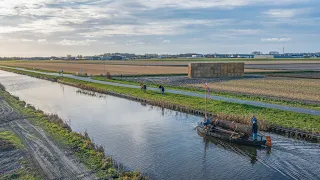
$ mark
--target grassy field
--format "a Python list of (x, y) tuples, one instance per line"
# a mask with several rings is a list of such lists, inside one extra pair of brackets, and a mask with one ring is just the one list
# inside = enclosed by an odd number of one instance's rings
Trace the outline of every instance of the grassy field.
[[(38, 70), (44, 72), (59, 72), (62, 68), (64, 71), (64, 73), (73, 74), (80, 73), (80, 69), (82, 69), (82, 74), (86, 73), (89, 75), (98, 75), (105, 74), (105, 72), (109, 72), (111, 75), (118, 76), (122, 75), (127, 76), (144, 76), (151, 75), (155, 76), (186, 75), (188, 74), (188, 67), (171, 66), (174, 65), (186, 65), (189, 63), (173, 62), (160, 62), (134, 61), (107, 61), (105, 66), (104, 61), (40, 61), (0, 61), (0, 65), (12, 67), (17, 67), (29, 69), (34, 70)], [(281, 72), (285, 72), (288, 70), (278, 70), (256, 69), (245, 69), (245, 73), (268, 73)], [(167, 66), (161, 66), (163, 65), (169, 65)]]
[[(247, 105), (231, 103), (220, 101), (210, 101), (206, 111), (208, 111), (216, 114), (220, 117), (224, 119), (234, 120), (241, 123), (248, 124), (253, 113), (257, 116), (260, 121), (264, 121), (270, 124), (287, 128), (292, 128), (315, 133), (320, 133), (320, 116), (310, 115), (291, 112), (267, 108), (258, 107)], [(129, 95), (142, 98), (160, 102), (178, 105), (184, 105), (184, 106), (200, 110), (205, 110), (205, 102), (203, 98), (191, 97), (182, 95), (170, 94), (161, 95), (160, 93), (151, 91), (143, 92), (138, 89), (134, 89), (122, 87), (118, 87), (107, 85), (86, 82), (62, 77), (52, 77), (35, 73), (13, 70), (7, 70), (14, 72), (23, 74), (40, 78), (45, 78), (60, 82), (69, 84), (78, 87), (85, 89), (101, 92), (112, 92)]]
[(0, 131), (0, 139), (3, 140), (8, 141), (14, 144), (14, 146), (18, 148), (22, 148), (24, 147), (21, 141), (18, 137), (17, 135), (10, 131)]
[[(258, 94), (253, 94), (243, 93), (239, 94), (239, 92), (219, 91), (218, 92), (215, 88), (211, 95), (221, 96), (224, 97), (240, 99), (267, 103), (295, 107), (305, 108), (309, 109), (320, 110), (320, 106), (316, 104), (312, 103), (306, 103), (295, 101), (288, 99), (271, 98), (266, 96), (264, 97)], [(185, 91), (200, 93), (204, 92), (203, 88), (203, 84), (198, 85), (176, 86), (165, 85), (166, 89), (178, 90)], [(127, 84), (139, 86), (140, 82), (135, 81), (126, 79), (122, 80), (118, 79), (107, 79), (104, 77), (93, 77), (92, 79), (103, 81), (119, 83), (123, 84)], [(159, 84), (155, 83), (147, 83), (147, 86), (157, 88), (159, 87)]]
[(288, 73), (284, 73), (278, 72), (280, 73), (273, 73), (266, 75), (269, 77), (289, 77), (296, 78), (313, 79), (320, 79), (320, 72), (296, 72)]
[[(222, 82), (213, 83), (209, 83), (209, 87), (214, 90), (221, 91), (236, 93), (248, 94), (257, 95), (263, 96), (276, 97), (284, 99), (289, 99), (302, 101), (309, 102), (315, 102), (320, 104), (320, 80), (314, 79), (309, 79), (287, 78), (280, 78), (274, 77), (276, 78), (269, 78), (247, 79), (233, 80)], [(189, 85), (194, 86), (202, 87), (204, 85)]]
[(0, 63), (0, 65), (6, 65), (15, 67), (34, 68), (49, 71), (59, 71), (62, 69), (68, 73), (80, 73), (80, 69), (82, 69), (82, 73), (86, 73), (91, 75), (100, 75), (106, 73), (104, 72), (108, 72), (114, 75), (118, 75), (122, 74), (124, 75), (131, 74), (129, 75), (140, 74), (180, 74), (187, 73), (187, 67), (175, 67), (153, 66), (137, 66), (115, 65), (106, 65), (106, 66), (99, 64), (81, 64), (75, 63), (77, 64), (67, 63), (38, 63), (21, 62), (17, 63)]
[(120, 65), (142, 65), (153, 66), (151, 65), (157, 66), (161, 65), (162, 66), (185, 66), (193, 62), (202, 62), (206, 63), (215, 62), (245, 62), (245, 64), (272, 64), (276, 63), (281, 64), (292, 64), (301, 63), (305, 64), (316, 63), (320, 63), (320, 58), (314, 59), (253, 59), (219, 58), (205, 58), (195, 59), (182, 58), (178, 59), (162, 59), (132, 60), (105, 60), (107, 61), (99, 60), (40, 60), (42, 61), (36, 60), (21, 60), (13, 61), (15, 60), (7, 61), (3, 61), (5, 60), (0, 61), (0, 64), (5, 64), (7, 65), (11, 63), (40, 63), (38, 62), (45, 63), (58, 63), (81, 64), (99, 64)]

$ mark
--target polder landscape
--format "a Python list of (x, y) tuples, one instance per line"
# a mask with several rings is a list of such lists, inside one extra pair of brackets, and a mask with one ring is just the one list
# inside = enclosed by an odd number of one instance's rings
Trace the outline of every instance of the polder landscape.
[[(8, 60), (0, 61), (1, 93), (0, 119), (1, 161), (1, 178), (6, 179), (213, 179), (229, 179), (237, 176), (241, 179), (319, 179), (320, 103), (320, 59), (269, 59), (263, 60), (249, 59), (182, 59), (166, 59), (111, 61), (67, 60), (46, 61), (42, 60)], [(206, 113), (214, 120), (224, 120), (249, 127), (253, 114), (258, 120), (260, 133), (272, 138), (272, 147), (255, 147), (238, 144), (201, 134), (196, 130), (197, 124), (203, 120)], [(244, 74), (236, 77), (226, 77), (196, 78), (188, 77), (188, 63), (214, 64), (244, 62)], [(140, 83), (147, 85), (146, 92), (140, 89)], [(159, 89), (160, 84), (166, 88), (163, 95)], [(205, 83), (210, 89), (210, 95), (206, 94)]]
[(0, 0), (0, 180), (320, 180), (320, 18), (320, 0), (96, 0)]

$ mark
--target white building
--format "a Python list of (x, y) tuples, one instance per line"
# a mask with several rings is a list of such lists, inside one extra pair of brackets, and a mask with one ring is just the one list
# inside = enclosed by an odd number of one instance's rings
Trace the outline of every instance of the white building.
[(205, 57), (201, 54), (196, 54), (191, 56), (193, 57), (191, 58), (200, 58)]

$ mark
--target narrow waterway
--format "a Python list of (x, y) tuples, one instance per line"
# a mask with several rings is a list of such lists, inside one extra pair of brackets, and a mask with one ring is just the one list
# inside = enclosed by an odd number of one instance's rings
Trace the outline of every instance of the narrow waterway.
[(0, 83), (4, 85), (9, 92), (25, 101), (46, 112), (59, 114), (64, 120), (69, 121), (73, 130), (79, 132), (87, 131), (96, 143), (101, 144), (105, 147), (106, 154), (113, 156), (115, 160), (132, 170), (139, 170), (153, 179), (320, 179), (320, 145), (287, 138), (271, 134), (273, 141), (273, 146), (271, 150), (239, 146), (214, 139), (209, 139), (198, 135), (194, 127), (202, 118), (174, 111), (147, 105), (115, 97), (94, 93), (95, 96), (89, 95), (93, 92), (84, 91), (73, 87), (8, 72), (0, 71)]

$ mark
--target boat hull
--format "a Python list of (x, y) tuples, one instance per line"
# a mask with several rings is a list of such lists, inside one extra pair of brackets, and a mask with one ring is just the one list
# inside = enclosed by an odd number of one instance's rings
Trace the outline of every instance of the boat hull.
[(266, 139), (262, 136), (258, 136), (260, 137), (256, 140), (251, 140), (253, 139), (249, 136), (244, 135), (240, 135), (237, 133), (234, 134), (223, 131), (222, 131), (218, 129), (211, 131), (206, 130), (203, 126), (198, 126), (197, 129), (198, 132), (204, 135), (209, 136), (215, 138), (217, 138), (234, 143), (242, 145), (252, 146), (256, 146), (258, 147), (262, 146), (266, 146)]

